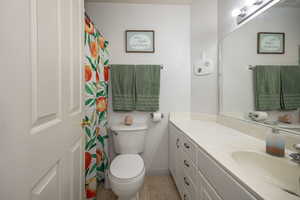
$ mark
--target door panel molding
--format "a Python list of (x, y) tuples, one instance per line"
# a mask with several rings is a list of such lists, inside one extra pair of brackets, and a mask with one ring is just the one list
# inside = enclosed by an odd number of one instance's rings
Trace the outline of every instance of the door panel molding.
[(31, 46), (32, 92), (32, 127), (31, 134), (35, 134), (60, 122), (62, 110), (62, 101), (61, 97), (62, 85), (62, 76), (61, 72), (62, 68), (61, 41), (61, 0), (56, 0), (52, 1), (46, 0), (30, 0), (31, 18)]
[(62, 180), (60, 176), (60, 162), (57, 162), (44, 176), (40, 179), (32, 189), (31, 196), (32, 200), (49, 200), (53, 199), (62, 200), (61, 187), (61, 180)]
[(82, 111), (82, 70), (81, 61), (82, 61), (81, 57), (82, 55), (81, 48), (82, 28), (83, 30), (81, 16), (82, 11), (82, 7), (81, 0), (70, 0), (70, 9), (71, 7), (70, 16), (70, 63), (69, 67), (70, 73), (70, 102), (69, 111), (71, 115), (76, 115)]

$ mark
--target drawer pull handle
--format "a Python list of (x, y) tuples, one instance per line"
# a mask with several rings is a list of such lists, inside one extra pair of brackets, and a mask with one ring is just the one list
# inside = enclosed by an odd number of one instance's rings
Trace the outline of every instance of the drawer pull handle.
[(187, 160), (184, 160), (184, 164), (186, 167), (190, 167), (190, 166)]
[(186, 177), (184, 177), (184, 182), (188, 187), (190, 184)]
[(187, 200), (188, 200), (188, 198), (186, 194), (184, 194), (184, 198), (182, 199)]
[(179, 138), (177, 138), (176, 143), (176, 147), (179, 148), (179, 142), (180, 142)]
[(190, 147), (188, 144), (184, 143), (185, 148), (189, 149)]

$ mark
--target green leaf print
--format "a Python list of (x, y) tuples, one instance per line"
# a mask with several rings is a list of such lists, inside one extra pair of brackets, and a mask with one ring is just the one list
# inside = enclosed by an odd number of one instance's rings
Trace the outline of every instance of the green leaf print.
[(106, 112), (101, 112), (99, 116), (99, 120), (101, 121), (104, 120)]
[(103, 90), (99, 92), (97, 92), (96, 96), (97, 98), (102, 96), (105, 97), (105, 91)]
[(92, 147), (91, 145), (88, 150), (90, 150), (94, 148), (97, 144), (95, 142), (93, 145), (92, 143)]
[(86, 56), (87, 59), (92, 67), (94, 71), (96, 71), (96, 67), (94, 63), (90, 57), (88, 56)]
[(105, 166), (103, 162), (100, 166), (100, 168), (99, 166), (97, 170), (103, 172), (104, 172), (105, 168)]
[(85, 127), (85, 131), (86, 133), (89, 137), (90, 139), (91, 135), (91, 132), (89, 128), (87, 127)]
[(106, 61), (105, 59), (104, 65), (107, 65), (109, 62), (108, 58)]
[(93, 89), (91, 88), (90, 87), (88, 84), (85, 84), (85, 90), (88, 94), (93, 95), (94, 95)]
[(104, 140), (102, 136), (98, 136), (97, 138), (98, 140), (102, 145), (103, 147), (104, 145)]
[(91, 174), (95, 169), (96, 171), (97, 164), (95, 162), (89, 171), (88, 175), (89, 174)]
[(87, 168), (85, 172), (85, 177), (87, 177), (89, 169)]
[(94, 138), (87, 142), (85, 148), (85, 149), (89, 151), (95, 144), (96, 146), (96, 139), (94, 136)]
[(95, 104), (96, 100), (92, 98), (88, 99), (85, 101), (85, 104), (86, 106), (89, 105), (91, 106)]
[(108, 45), (110, 43), (106, 40), (104, 43), (104, 47), (105, 49)]
[(91, 41), (90, 36), (90, 34), (86, 35), (88, 36), (87, 39), (88, 41), (88, 45)]

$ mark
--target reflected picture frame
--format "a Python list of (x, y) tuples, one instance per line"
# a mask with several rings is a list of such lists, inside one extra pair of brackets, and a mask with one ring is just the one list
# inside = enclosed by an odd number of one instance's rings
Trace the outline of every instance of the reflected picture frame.
[(155, 34), (154, 30), (126, 30), (125, 33), (125, 47), (126, 53), (155, 53)]
[(257, 53), (260, 54), (285, 54), (285, 33), (281, 32), (259, 32), (257, 35)]

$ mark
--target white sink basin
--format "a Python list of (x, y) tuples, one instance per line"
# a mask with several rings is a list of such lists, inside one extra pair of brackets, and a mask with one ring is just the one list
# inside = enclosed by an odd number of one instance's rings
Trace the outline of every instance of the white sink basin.
[(292, 162), (285, 158), (280, 158), (269, 155), (265, 153), (246, 151), (238, 151), (232, 153), (232, 157), (237, 163), (240, 167), (242, 171), (243, 171), (251, 176), (255, 176), (255, 177), (278, 187), (285, 191), (290, 193), (294, 193), (300, 196), (300, 187), (299, 183), (300, 173), (300, 165)]

